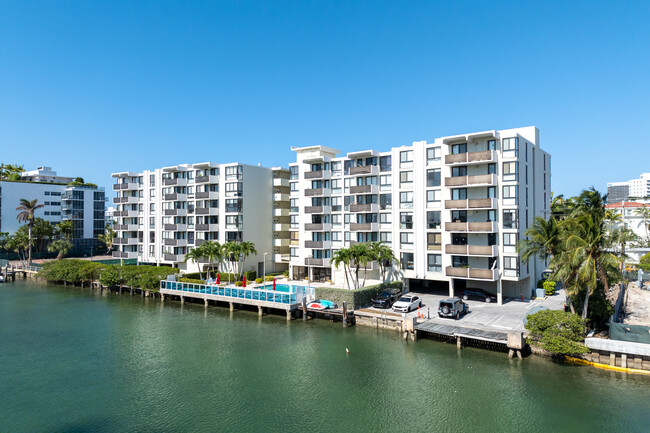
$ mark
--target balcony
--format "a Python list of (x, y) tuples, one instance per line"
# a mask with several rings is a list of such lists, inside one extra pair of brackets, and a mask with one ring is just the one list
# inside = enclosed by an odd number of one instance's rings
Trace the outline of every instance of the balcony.
[(378, 231), (378, 223), (351, 223), (350, 226), (350, 231), (358, 231), (371, 232)]
[(352, 186), (349, 188), (350, 194), (378, 194), (378, 186), (376, 185), (360, 185), (358, 186)]
[(484, 199), (450, 200), (445, 200), (445, 209), (492, 209), (496, 208), (496, 199), (490, 198)]
[(273, 216), (278, 217), (288, 217), (289, 215), (289, 209), (287, 208), (274, 208), (273, 211)]
[(136, 252), (129, 252), (113, 251), (112, 254), (112, 258), (117, 259), (133, 259), (137, 258), (138, 253)]
[(273, 200), (277, 202), (284, 201), (284, 202), (288, 202), (289, 200), (289, 195), (288, 193), (276, 192), (273, 195)]
[(182, 247), (187, 246), (187, 239), (164, 239), (163, 245), (168, 246), (173, 246)]
[(219, 198), (219, 192), (217, 191), (201, 191), (195, 193), (195, 198), (198, 199), (204, 199), (215, 200)]
[(178, 178), (174, 179), (163, 179), (163, 185), (166, 186), (186, 186), (187, 184), (187, 179), (183, 178)]
[(464, 222), (449, 222), (445, 223), (445, 230), (449, 232), (467, 232), (468, 230), (468, 223)]
[(115, 211), (113, 214), (114, 217), (133, 218), (138, 216), (138, 211), (134, 210), (127, 210), (123, 211)]
[(196, 224), (195, 227), (195, 231), (202, 231), (206, 232), (209, 231), (214, 232), (219, 231), (219, 225), (217, 224)]
[(186, 231), (187, 229), (187, 225), (185, 224), (164, 224), (163, 226), (163, 230), (166, 231)]
[(184, 260), (184, 255), (180, 254), (171, 254), (165, 253), (163, 256), (164, 261), (173, 262), (183, 262)]
[(464, 245), (445, 245), (445, 253), (448, 254), (460, 255), (475, 256), (483, 256), (492, 257), (497, 255), (497, 247), (495, 246)]
[(374, 165), (369, 165), (365, 166), (350, 167), (349, 172), (350, 176), (361, 175), (378, 175), (378, 166)]
[(128, 197), (119, 197), (113, 198), (113, 203), (116, 204), (137, 204), (139, 201), (139, 197), (130, 196)]
[(445, 254), (463, 255), (467, 255), (467, 251), (468, 247), (467, 245), (451, 245), (447, 244), (449, 245), (445, 245)]
[(138, 225), (136, 224), (115, 224), (112, 228), (116, 231), (138, 231)]
[(290, 255), (288, 254), (274, 254), (274, 260), (276, 263), (289, 262), (290, 260)]
[(164, 215), (167, 216), (186, 216), (187, 214), (187, 209), (165, 209), (164, 211)]
[(219, 208), (214, 207), (204, 207), (202, 208), (195, 208), (195, 214), (198, 215), (210, 215), (214, 216), (219, 214)]
[(305, 248), (322, 249), (330, 249), (331, 247), (331, 241), (320, 241), (306, 240), (304, 243)]
[(445, 155), (445, 164), (474, 164), (492, 162), (496, 160), (494, 151), (480, 151), (478, 152), (472, 152), (466, 153)]
[(327, 214), (331, 213), (331, 207), (329, 206), (305, 206), (305, 213), (310, 214)]
[(117, 191), (124, 190), (136, 190), (140, 188), (140, 184), (132, 182), (127, 182), (129, 183), (122, 183), (114, 184), (113, 186), (113, 190)]
[(329, 188), (317, 188), (313, 189), (305, 189), (305, 196), (309, 197), (318, 196), (330, 196), (331, 192)]
[(138, 243), (138, 238), (134, 237), (128, 238), (115, 237), (113, 241), (115, 245), (137, 245)]
[(186, 201), (187, 199), (187, 194), (176, 193), (173, 193), (169, 194), (164, 194), (163, 199), (166, 201)]
[(305, 257), (305, 265), (308, 266), (330, 267), (330, 259), (328, 258), (311, 258), (307, 257), (306, 259)]
[(308, 231), (331, 231), (331, 224), (329, 223), (308, 223), (306, 224), (305, 225), (305, 230)]
[(274, 223), (273, 226), (273, 231), (278, 232), (288, 232), (289, 230), (289, 223)]
[(378, 211), (378, 204), (374, 203), (370, 204), (351, 204), (349, 208), (350, 212), (356, 212), (377, 213)]
[(272, 243), (274, 247), (284, 247), (289, 246), (289, 239), (287, 238), (274, 238)]
[(492, 281), (496, 280), (498, 275), (496, 270), (476, 268), (450, 267), (446, 267), (446, 276), (462, 278), (466, 278)]
[(332, 172), (328, 171), (318, 170), (320, 171), (309, 171), (304, 173), (304, 178), (307, 179), (327, 179), (331, 178), (331, 173)]
[(197, 176), (195, 179), (195, 183), (198, 184), (217, 184), (218, 182), (218, 176), (216, 175), (207, 175), (205, 176)]
[(276, 187), (284, 187), (288, 188), (289, 186), (289, 179), (285, 178), (273, 178), (273, 186)]
[(468, 232), (479, 232), (492, 233), (497, 231), (497, 222), (469, 222)]
[(448, 209), (466, 209), (467, 207), (467, 200), (445, 200), (445, 208)]

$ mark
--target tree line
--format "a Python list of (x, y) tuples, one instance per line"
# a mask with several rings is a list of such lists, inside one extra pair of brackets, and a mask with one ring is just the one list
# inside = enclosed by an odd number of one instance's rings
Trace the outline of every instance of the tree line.
[(222, 244), (217, 241), (208, 240), (204, 242), (199, 246), (192, 249), (185, 254), (184, 259), (185, 262), (191, 261), (198, 265), (199, 271), (199, 278), (203, 280), (201, 263), (207, 263), (209, 268), (207, 278), (214, 274), (216, 263), (218, 271), (225, 267), (228, 273), (236, 274), (238, 281), (242, 277), (246, 258), (251, 255), (256, 255), (257, 251), (253, 242), (245, 241), (238, 242), (232, 241)]

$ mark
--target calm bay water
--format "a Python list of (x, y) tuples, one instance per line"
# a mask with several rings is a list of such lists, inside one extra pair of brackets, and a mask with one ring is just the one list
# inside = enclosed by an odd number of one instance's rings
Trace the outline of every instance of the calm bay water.
[(403, 342), (396, 333), (359, 327), (348, 328), (322, 321), (287, 323), (284, 317), (268, 315), (259, 320), (256, 313), (211, 307), (207, 311), (200, 305), (166, 302), (81, 289), (22, 282), (0, 284), (0, 432), (85, 432), (310, 431), (427, 432), (431, 431), (532, 432), (566, 431), (641, 432), (650, 430), (650, 377), (609, 372), (587, 367), (569, 366), (534, 357), (511, 361), (503, 354), (468, 348), (458, 352), (454, 346), (427, 340)]

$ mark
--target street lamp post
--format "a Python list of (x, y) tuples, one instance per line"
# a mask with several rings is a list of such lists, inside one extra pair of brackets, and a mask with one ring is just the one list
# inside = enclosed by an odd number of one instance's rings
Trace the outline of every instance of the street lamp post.
[(267, 252), (266, 251), (263, 255), (263, 276), (262, 281), (264, 287), (266, 281), (265, 278), (265, 270), (266, 256), (270, 254)]
[(309, 287), (311, 280), (310, 282), (311, 272), (310, 273), (311, 265), (311, 259), (313, 258), (312, 255), (308, 255), (310, 256), (307, 256), (308, 270), (308, 277), (307, 282), (308, 280), (308, 285)]

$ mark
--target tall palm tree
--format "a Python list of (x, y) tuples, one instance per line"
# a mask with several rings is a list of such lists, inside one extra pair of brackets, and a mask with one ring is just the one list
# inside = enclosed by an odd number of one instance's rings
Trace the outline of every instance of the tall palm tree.
[(72, 248), (72, 244), (69, 240), (65, 239), (58, 239), (53, 241), (49, 244), (47, 248), (49, 252), (58, 252), (57, 260), (61, 260)]
[(244, 274), (244, 265), (246, 257), (257, 254), (257, 251), (253, 242), (247, 241), (243, 241), (239, 243), (239, 247), (240, 255), (239, 255), (241, 262), (241, 273)]
[(22, 223), (26, 223), (28, 227), (28, 237), (29, 241), (28, 252), (28, 261), (31, 266), (32, 259), (32, 230), (34, 222), (34, 214), (37, 209), (45, 207), (41, 204), (37, 204), (38, 200), (36, 199), (30, 201), (26, 199), (20, 199), (20, 205), (15, 209), (20, 211), (17, 216), (17, 220)]
[(224, 258), (226, 261), (229, 272), (233, 274), (238, 273), (238, 269), (239, 259), (241, 251), (239, 243), (234, 241), (228, 241), (224, 246), (223, 251), (225, 256)]
[(369, 248), (367, 244), (363, 243), (353, 245), (349, 248), (351, 259), (354, 263), (355, 271), (354, 275), (355, 275), (354, 281), (355, 285), (355, 289), (360, 287), (359, 281), (359, 271), (361, 266), (365, 267), (364, 268), (364, 286), (365, 284), (366, 275), (367, 269), (367, 263), (373, 260), (373, 255)]
[(203, 245), (192, 249), (185, 254), (184, 258), (184, 262), (190, 260), (198, 266), (200, 279), (203, 280), (201, 271), (201, 267), (199, 264), (200, 260), (204, 258), (204, 252)]
[(58, 224), (57, 225), (57, 230), (61, 238), (69, 240), (71, 240), (73, 235), (74, 225), (72, 221), (70, 220), (65, 220)]
[(217, 241), (212, 241), (208, 240), (203, 243), (200, 247), (204, 258), (208, 259), (211, 275), (214, 271), (214, 262), (216, 261), (220, 262), (222, 259), (223, 250), (221, 244)]
[[(343, 248), (334, 252), (332, 256), (332, 262), (337, 269), (342, 264), (346, 281), (346, 285), (349, 290), (350, 286), (351, 272), (349, 269), (350, 263), (351, 258), (349, 249)], [(348, 273), (350, 273), (350, 280), (348, 277)]]
[(650, 242), (650, 238), (648, 232), (649, 228), (649, 224), (648, 221), (650, 221), (650, 207), (649, 207), (645, 205), (643, 207), (639, 208), (635, 211), (635, 214), (642, 217), (646, 235), (646, 242)]
[(552, 215), (547, 221), (540, 217), (536, 217), (534, 222), (524, 233), (526, 238), (519, 241), (517, 247), (523, 262), (528, 263), (533, 256), (537, 256), (546, 260), (555, 256), (560, 252), (562, 241), (562, 231), (558, 222)]
[(111, 225), (107, 225), (103, 234), (98, 235), (98, 240), (106, 246), (107, 250), (107, 255), (113, 248), (114, 243), (114, 239), (117, 234), (113, 229)]
[(389, 246), (382, 242), (371, 242), (369, 246), (370, 250), (373, 255), (375, 260), (377, 260), (382, 278), (382, 282), (386, 281), (385, 280), (385, 273), (388, 267), (392, 267), (392, 265), (395, 261), (398, 265), (400, 263), (395, 256), (393, 250)]

